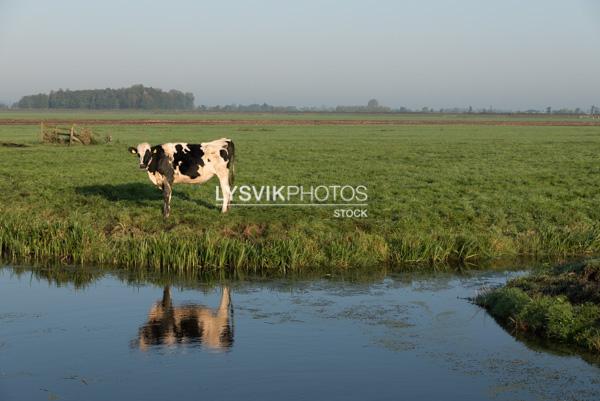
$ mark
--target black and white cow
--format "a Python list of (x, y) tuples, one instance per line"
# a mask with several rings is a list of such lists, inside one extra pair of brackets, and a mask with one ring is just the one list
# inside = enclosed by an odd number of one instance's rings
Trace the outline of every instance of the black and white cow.
[(152, 146), (147, 143), (141, 143), (135, 147), (130, 147), (128, 151), (139, 156), (139, 167), (146, 170), (151, 181), (163, 191), (164, 202), (163, 207), (163, 215), (166, 219), (170, 213), (170, 204), (173, 185), (178, 183), (199, 184), (205, 183), (215, 175), (218, 177), (223, 197), (222, 213), (227, 212), (231, 198), (231, 187), (234, 177), (234, 157), (235, 151), (234, 144), (230, 139), (223, 138), (210, 142), (198, 144), (176, 143), (167, 143), (160, 145)]

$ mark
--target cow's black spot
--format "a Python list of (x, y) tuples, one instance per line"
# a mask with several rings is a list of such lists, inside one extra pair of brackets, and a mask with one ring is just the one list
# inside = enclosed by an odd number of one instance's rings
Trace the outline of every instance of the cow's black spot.
[(152, 147), (150, 151), (147, 151), (144, 157), (144, 162), (146, 159), (146, 155), (149, 155), (151, 158), (147, 164), (148, 168), (148, 171), (152, 173), (158, 172), (158, 170), (160, 159), (164, 155), (164, 151), (160, 145)]
[(227, 164), (227, 168), (230, 168), (230, 165), (233, 163), (235, 155), (235, 150), (234, 143), (231, 141), (227, 141), (227, 147), (226, 145), (228, 157)]
[(191, 145), (187, 145), (189, 151), (185, 153), (182, 145), (176, 145), (176, 151), (174, 155), (173, 166), (177, 166), (181, 174), (188, 176), (193, 179), (198, 177), (200, 175), (199, 168), (204, 166), (204, 162), (202, 159), (204, 153), (200, 145), (189, 144)]
[(225, 149), (221, 149), (219, 152), (221, 157), (222, 157), (224, 161), (228, 161), (229, 160), (229, 156), (227, 150)]
[(169, 157), (165, 154), (164, 150), (160, 144), (151, 148), (150, 156), (151, 158), (148, 167), (148, 171), (152, 173), (157, 173), (161, 174), (171, 183), (173, 182), (174, 174), (174, 169), (170, 162)]
[(146, 152), (144, 154), (143, 159), (142, 161), (144, 165), (148, 166), (149, 162), (150, 162), (151, 154), (150, 150), (146, 150)]

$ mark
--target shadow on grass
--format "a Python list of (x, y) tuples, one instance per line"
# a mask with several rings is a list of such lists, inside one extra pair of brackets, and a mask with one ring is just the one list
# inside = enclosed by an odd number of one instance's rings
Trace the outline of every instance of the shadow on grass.
[(0, 146), (5, 147), (20, 148), (25, 147), (27, 147), (30, 146), (22, 143), (4, 142), (0, 142)]
[[(105, 184), (91, 185), (75, 187), (75, 192), (80, 195), (91, 196), (100, 196), (110, 201), (121, 201), (130, 202), (139, 205), (148, 205), (148, 201), (162, 201), (163, 197), (161, 191), (155, 187), (151, 185), (139, 183), (127, 183), (123, 184)], [(218, 207), (203, 200), (190, 198), (187, 194), (179, 192), (174, 188), (172, 197), (196, 203), (209, 209), (218, 209)]]

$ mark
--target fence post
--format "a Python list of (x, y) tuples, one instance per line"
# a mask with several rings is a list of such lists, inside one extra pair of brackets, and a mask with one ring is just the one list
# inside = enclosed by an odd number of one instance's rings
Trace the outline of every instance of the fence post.
[(70, 130), (69, 141), (69, 146), (71, 146), (73, 141), (74, 131), (74, 124), (73, 124)]

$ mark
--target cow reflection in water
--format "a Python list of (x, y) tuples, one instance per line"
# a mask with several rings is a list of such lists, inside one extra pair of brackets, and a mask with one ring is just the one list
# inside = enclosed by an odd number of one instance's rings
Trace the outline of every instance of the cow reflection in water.
[(233, 345), (233, 328), (232, 319), (233, 311), (231, 303), (229, 288), (223, 287), (220, 304), (216, 310), (202, 305), (192, 304), (186, 304), (179, 306), (174, 306), (172, 301), (170, 287), (168, 286), (164, 288), (162, 300), (153, 305), (148, 315), (148, 321), (140, 329), (137, 344), (141, 350), (145, 351), (150, 346), (162, 345), (167, 346), (173, 346), (184, 344), (196, 343), (211, 349), (220, 350), (227, 350)]

